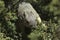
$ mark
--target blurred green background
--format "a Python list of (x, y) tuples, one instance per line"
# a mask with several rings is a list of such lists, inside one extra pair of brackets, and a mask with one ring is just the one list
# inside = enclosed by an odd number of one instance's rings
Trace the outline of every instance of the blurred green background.
[[(37, 28), (28, 35), (28, 36), (30, 39), (31, 40), (59, 40), (59, 38), (55, 35), (57, 35), (56, 32), (57, 28), (59, 28), (60, 26), (60, 0), (25, 0), (25, 2), (27, 2), (31, 3), (35, 10), (37, 11), (41, 18), (42, 22), (39, 26), (38, 24), (38, 28)], [(15, 25), (17, 18), (18, 20), (17, 14), (17, 10), (19, 3), (19, 1), (23, 1), (21, 0), (0, 0), (0, 40), (21, 40), (19, 33), (20, 35), (20, 33), (16, 31), (16, 25)], [(32, 28), (32, 30), (33, 30), (33, 29)]]

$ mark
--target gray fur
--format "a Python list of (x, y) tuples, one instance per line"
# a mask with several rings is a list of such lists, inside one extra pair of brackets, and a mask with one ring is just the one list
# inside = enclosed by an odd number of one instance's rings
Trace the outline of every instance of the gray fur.
[(35, 27), (37, 26), (37, 20), (40, 24), (41, 22), (41, 20), (38, 14), (35, 10), (30, 3), (21, 2), (23, 3), (19, 4), (18, 13), (18, 15), (19, 19), (23, 21), (24, 22), (20, 22), (25, 26), (28, 27), (32, 27), (30, 26)]

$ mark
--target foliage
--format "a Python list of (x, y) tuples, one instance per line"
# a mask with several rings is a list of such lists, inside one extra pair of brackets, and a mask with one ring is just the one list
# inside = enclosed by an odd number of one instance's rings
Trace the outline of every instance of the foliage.
[[(38, 25), (38, 27), (36, 29), (32, 29), (32, 32), (28, 36), (31, 40), (54, 40), (56, 38), (56, 31), (58, 27), (60, 26), (60, 0), (26, 0), (26, 2), (30, 2), (35, 9), (39, 14), (42, 20), (42, 23), (40, 25)], [(11, 0), (9, 2), (12, 2), (12, 4), (10, 5), (11, 9), (8, 8), (9, 4), (8, 5), (4, 3), (4, 0), (0, 0), (0, 40), (20, 40), (20, 37), (21, 36), (20, 33), (17, 32), (16, 30), (16, 25), (15, 25), (16, 21), (19, 18), (17, 17), (17, 8), (19, 4), (19, 2), (18, 2), (19, 0)], [(7, 7), (5, 7), (7, 5)], [(58, 37), (57, 39), (59, 39)], [(11, 6), (11, 5), (13, 5)], [(21, 1), (21, 0), (20, 0)], [(7, 2), (7, 1), (6, 1)]]
[[(15, 26), (15, 22), (17, 18), (16, 15), (16, 13), (11, 11), (7, 11), (9, 10), (3, 6), (5, 6), (4, 1), (0, 1), (0, 9), (1, 7), (0, 14), (0, 28), (1, 32), (0, 30), (0, 35), (2, 35), (0, 38), (0, 40), (13, 40), (13, 38), (10, 38), (14, 36), (15, 33), (16, 35), (16, 31), (14, 30), (16, 30)], [(5, 37), (4, 38), (4, 36), (5, 36)]]

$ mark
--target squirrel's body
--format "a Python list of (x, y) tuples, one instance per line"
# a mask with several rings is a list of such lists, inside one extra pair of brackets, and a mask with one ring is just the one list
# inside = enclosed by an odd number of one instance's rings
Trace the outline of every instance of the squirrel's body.
[[(19, 19), (23, 21), (24, 22), (21, 22), (25, 24), (22, 24), (28, 27), (33, 26), (34, 28), (37, 24), (37, 23), (41, 23), (41, 20), (38, 14), (34, 9), (30, 3), (21, 2), (23, 3), (19, 4), (18, 13), (18, 15)], [(37, 22), (37, 21), (38, 21), (39, 22)]]

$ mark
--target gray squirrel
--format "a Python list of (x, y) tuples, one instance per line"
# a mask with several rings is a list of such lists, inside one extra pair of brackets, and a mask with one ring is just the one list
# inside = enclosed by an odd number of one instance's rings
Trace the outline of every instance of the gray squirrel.
[(18, 12), (18, 16), (21, 21), (22, 21), (24, 22), (20, 22), (27, 27), (33, 26), (31, 27), (36, 27), (38, 23), (41, 23), (41, 19), (37, 12), (36, 12), (30, 3), (22, 2), (23, 3), (19, 4)]
[(23, 2), (19, 4), (18, 9), (18, 14), (17, 12), (18, 19), (16, 23), (17, 23), (17, 27), (16, 25), (17, 29), (17, 31), (22, 33), (22, 40), (29, 40), (27, 36), (29, 36), (27, 35), (31, 33), (31, 29), (33, 28), (37, 28), (37, 25), (41, 23), (41, 19), (37, 12), (35, 10), (30, 3), (24, 2)]

